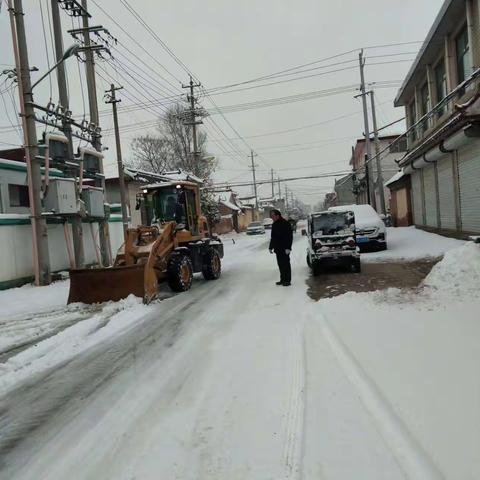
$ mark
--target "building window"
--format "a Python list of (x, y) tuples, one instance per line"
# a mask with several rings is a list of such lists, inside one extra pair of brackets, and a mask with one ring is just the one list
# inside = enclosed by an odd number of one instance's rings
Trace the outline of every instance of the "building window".
[(398, 153), (407, 151), (407, 142), (406, 137), (403, 137), (395, 143), (390, 145), (389, 148), (389, 152), (392, 153)]
[[(437, 103), (440, 103), (447, 95), (447, 78), (446, 73), (445, 62), (443, 58), (435, 68), (434, 72), (435, 78), (435, 88), (437, 100)], [(444, 104), (438, 111), (438, 117), (442, 116), (446, 112), (446, 107)]]
[(464, 28), (455, 39), (456, 54), (457, 70), (457, 74), (458, 84), (462, 83), (463, 81), (471, 75), (472, 71), (472, 66), (470, 52), (470, 48), (468, 38), (468, 34), (467, 27)]
[(28, 186), (24, 185), (19, 185), (9, 184), (8, 186), (10, 207), (30, 207), (29, 198)]
[[(422, 117), (428, 113), (430, 109), (430, 97), (429, 92), (428, 83), (425, 83), (421, 89), (420, 91), (421, 103), (421, 115)], [(428, 120), (424, 120), (421, 126), (421, 128), (424, 132), (428, 129), (429, 125), (429, 121)]]
[[(408, 115), (410, 127), (414, 125), (417, 122), (416, 117), (417, 119), (416, 112), (415, 99), (409, 104), (408, 109)], [(413, 129), (409, 134), (409, 137), (410, 141), (415, 141), (417, 137), (416, 130), (417, 129)]]

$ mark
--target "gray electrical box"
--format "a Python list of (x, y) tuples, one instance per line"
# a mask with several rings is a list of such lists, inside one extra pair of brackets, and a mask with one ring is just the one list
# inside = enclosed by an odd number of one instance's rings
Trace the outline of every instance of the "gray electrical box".
[(76, 198), (75, 190), (76, 186), (74, 179), (64, 178), (57, 178), (53, 179), (50, 179), (47, 191), (44, 200), (44, 212), (50, 212), (56, 215), (71, 215), (77, 213)]
[(85, 208), (87, 213), (87, 216), (97, 218), (105, 218), (104, 203), (104, 194), (102, 188), (87, 186), (82, 187), (82, 199), (85, 204)]

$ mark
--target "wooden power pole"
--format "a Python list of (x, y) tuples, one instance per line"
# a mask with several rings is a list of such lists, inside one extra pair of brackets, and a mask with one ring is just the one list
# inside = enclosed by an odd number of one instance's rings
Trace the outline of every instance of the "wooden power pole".
[(27, 166), (27, 171), (32, 230), (33, 262), (36, 285), (48, 285), (51, 281), (51, 277), (48, 244), (48, 235), (46, 221), (42, 216), (41, 191), (42, 180), (40, 163), (36, 159), (38, 148), (30, 73), (24, 21), (24, 14), (22, 0), (9, 1), (8, 6), (9, 11), (18, 84), (19, 100), (24, 138), (25, 157)]
[(116, 98), (116, 91), (123, 89), (123, 87), (117, 87), (113, 84), (111, 84), (111, 88), (105, 92), (107, 95), (106, 103), (112, 104), (115, 135), (117, 156), (117, 163), (119, 179), (120, 195), (124, 240), (127, 241), (128, 219), (128, 198), (126, 190), (125, 180), (122, 155), (118, 119), (117, 105), (121, 100)]
[(385, 215), (386, 213), (385, 195), (381, 161), (380, 154), (380, 145), (376, 117), (376, 113), (374, 96), (374, 92), (372, 89), (370, 92), (371, 103), (372, 119), (374, 136), (375, 152), (377, 172), (377, 181), (373, 185), (375, 192), (375, 187), (379, 187), (378, 188), (380, 203), (380, 207), (381, 213)]
[[(367, 105), (365, 85), (364, 74), (364, 69), (365, 61), (363, 57), (363, 48), (359, 54), (359, 59), (360, 75), (361, 83), (360, 88), (362, 100), (364, 122), (365, 138), (366, 153), (367, 157), (366, 159), (366, 163), (369, 162), (372, 157), (371, 153), (370, 136), (368, 117)], [(370, 189), (370, 195), (368, 200), (374, 209), (376, 209), (376, 205), (375, 194), (374, 189)], [(369, 183), (371, 184), (371, 178), (368, 179)], [(371, 168), (365, 171), (371, 171)]]

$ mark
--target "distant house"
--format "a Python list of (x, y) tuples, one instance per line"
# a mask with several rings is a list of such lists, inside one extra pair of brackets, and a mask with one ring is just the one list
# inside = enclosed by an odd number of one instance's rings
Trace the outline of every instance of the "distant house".
[[(203, 181), (199, 178), (191, 174), (178, 170), (160, 174), (141, 170), (130, 167), (124, 167), (125, 182), (127, 191), (127, 201), (130, 212), (132, 226), (140, 225), (142, 222), (140, 211), (135, 209), (137, 195), (141, 192), (142, 187), (147, 184), (152, 183), (166, 181), (190, 181), (202, 185)], [(120, 204), (120, 190), (118, 172), (116, 165), (105, 170), (106, 196), (107, 202), (115, 204)]]
[(408, 140), (408, 151), (399, 164), (411, 178), (411, 199), (414, 224), (418, 227), (460, 237), (480, 233), (480, 102), (478, 93), (480, 82), (480, 15), (478, 2), (459, 0), (445, 0), (395, 99), (395, 106), (404, 106), (409, 129)]
[[(397, 140), (400, 135), (379, 136), (379, 143), (380, 151), (386, 149), (385, 153), (380, 156), (383, 184), (379, 185), (376, 159), (368, 163), (368, 178), (367, 175), (367, 169), (365, 165), (366, 149), (366, 143), (364, 138), (357, 140), (355, 145), (352, 150), (352, 154), (350, 162), (353, 171), (353, 175), (352, 179), (354, 196), (357, 204), (366, 204), (370, 203), (368, 192), (374, 191), (372, 206), (379, 211), (381, 189), (384, 189), (386, 209), (388, 211), (390, 207), (390, 191), (383, 186), (389, 179), (397, 173), (399, 169), (396, 160), (400, 159), (407, 148), (406, 140), (401, 140), (396, 143), (392, 143)], [(372, 137), (372, 156), (375, 151)]]
[(412, 225), (411, 187), (410, 176), (401, 171), (394, 175), (390, 180), (385, 183), (385, 185), (390, 191), (391, 195), (390, 206), (390, 210), (392, 221), (392, 225), (395, 227), (402, 227)]
[(326, 210), (331, 207), (336, 206), (337, 206), (337, 197), (335, 192), (325, 193), (324, 205), (324, 209)]
[(343, 205), (350, 205), (356, 203), (356, 198), (354, 192), (354, 176), (352, 172), (350, 174), (335, 180), (335, 184), (334, 189), (336, 196), (336, 204), (340, 206)]
[(218, 201), (218, 205), (220, 216), (220, 220), (215, 226), (215, 232), (221, 234), (228, 233), (234, 230), (238, 233), (240, 231), (239, 226), (239, 216), (242, 215), (242, 211), (240, 207), (237, 206), (233, 203), (220, 197)]

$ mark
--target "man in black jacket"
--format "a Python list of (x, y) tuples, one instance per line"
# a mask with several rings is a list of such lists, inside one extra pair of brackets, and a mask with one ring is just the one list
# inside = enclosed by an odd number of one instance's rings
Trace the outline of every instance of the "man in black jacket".
[(280, 273), (280, 281), (275, 283), (278, 285), (289, 286), (291, 285), (291, 275), (290, 254), (292, 246), (293, 236), (291, 227), (288, 221), (283, 218), (279, 210), (271, 210), (271, 217), (274, 223), (273, 223), (271, 231), (271, 239), (269, 247), (270, 253), (275, 252)]

